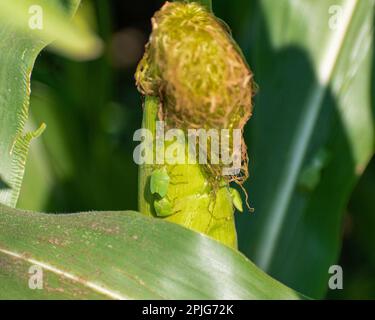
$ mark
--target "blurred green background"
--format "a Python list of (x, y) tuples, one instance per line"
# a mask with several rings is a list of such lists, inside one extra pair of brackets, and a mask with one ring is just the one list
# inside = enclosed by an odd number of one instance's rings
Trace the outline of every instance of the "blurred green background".
[[(251, 162), (251, 177), (246, 185), (255, 214), (238, 216), (239, 249), (273, 276), (291, 287), (316, 298), (375, 298), (375, 158), (370, 163), (359, 180), (358, 167), (350, 138), (340, 113), (341, 100), (334, 87), (324, 92), (317, 119), (313, 119), (314, 131), (309, 141), (297, 182), (285, 209), (280, 214), (272, 205), (284, 184), (288, 184), (288, 164), (294, 156), (291, 142), (305, 126), (303, 121), (309, 121), (308, 105), (309, 89), (319, 87), (314, 55), (309, 50), (319, 52), (322, 44), (316, 41), (316, 48), (298, 44), (300, 40), (315, 32), (320, 36), (328, 30), (327, 0), (278, 1), (214, 0), (214, 13), (230, 25), (254, 72), (259, 91), (255, 98), (255, 112), (245, 131)], [(74, 62), (44, 50), (38, 58), (33, 74), (29, 127), (35, 127), (42, 122), (48, 123), (46, 132), (32, 144), (18, 207), (37, 211), (68, 212), (95, 210), (137, 210), (137, 166), (133, 161), (133, 132), (140, 127), (142, 114), (142, 100), (134, 85), (134, 73), (151, 30), (150, 19), (164, 1), (150, 0), (126, 1), (84, 0), (75, 19), (85, 19), (105, 42), (105, 52), (98, 60), (87, 62)], [(375, 104), (374, 93), (373, 51), (371, 57), (365, 57), (354, 71), (353, 79), (365, 69), (370, 73), (370, 86), (361, 87), (371, 99), (366, 102), (372, 112), (360, 126), (373, 130)], [(339, 263), (344, 269), (344, 289), (335, 291), (327, 289), (328, 265)], [(270, 222), (277, 221), (279, 233), (271, 241), (273, 256), (265, 263), (263, 247)], [(344, 77), (343, 91), (355, 91), (361, 96), (355, 103), (363, 103), (359, 82)], [(351, 24), (365, 24), (359, 9)], [(320, 21), (310, 20), (295, 14), (308, 13), (320, 17)], [(372, 139), (366, 157), (373, 154), (374, 143)], [(311, 26), (311, 30), (304, 30), (298, 19)], [(344, 62), (340, 62), (335, 72), (339, 74)], [(356, 34), (348, 34), (348, 40), (356, 38)], [(371, 34), (373, 30), (373, 19), (369, 21)], [(347, 43), (348, 50), (354, 50), (354, 45)], [(294, 21), (294, 25), (284, 23)]]

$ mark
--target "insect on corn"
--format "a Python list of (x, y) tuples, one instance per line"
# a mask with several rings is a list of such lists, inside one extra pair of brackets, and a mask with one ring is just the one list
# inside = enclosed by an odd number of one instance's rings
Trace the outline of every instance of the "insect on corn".
[[(251, 72), (239, 49), (224, 24), (204, 7), (196, 3), (168, 2), (152, 18), (152, 33), (143, 58), (139, 64), (136, 75), (136, 80), (139, 91), (146, 96), (143, 126), (155, 132), (155, 122), (162, 119), (168, 128), (181, 128), (187, 135), (188, 129), (228, 129), (229, 135), (233, 135), (234, 129), (240, 129), (242, 134), (244, 126), (252, 114), (252, 97), (254, 90)], [(209, 161), (205, 164), (186, 164), (142, 165), (140, 172), (140, 212), (160, 217), (206, 234), (231, 247), (237, 247), (236, 232), (234, 222), (234, 210), (243, 211), (242, 202), (239, 192), (229, 187), (231, 182), (241, 184), (248, 178), (248, 160), (246, 146), (242, 138), (242, 147), (240, 151), (241, 165), (239, 174), (223, 175), (223, 164), (211, 163), (212, 158), (210, 147), (205, 151)], [(233, 143), (226, 146), (233, 151)]]

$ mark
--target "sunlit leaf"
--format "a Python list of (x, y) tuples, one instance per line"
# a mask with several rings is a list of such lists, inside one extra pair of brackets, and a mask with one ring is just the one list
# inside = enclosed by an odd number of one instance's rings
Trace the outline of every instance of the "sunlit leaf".
[(9, 27), (20, 36), (29, 38), (43, 46), (47, 45), (53, 41), (52, 46), (54, 49), (70, 57), (78, 59), (88, 59), (97, 57), (101, 50), (102, 45), (100, 40), (93, 34), (84, 23), (74, 23), (71, 19), (71, 15), (77, 10), (80, 0), (70, 0), (66, 2), (59, 0), (2, 0), (0, 3), (0, 25)]
[[(235, 28), (241, 45), (245, 50), (260, 89), (255, 101), (255, 114), (248, 127), (251, 178), (248, 187), (251, 203), (255, 208), (255, 216), (251, 219), (245, 216), (239, 218), (239, 229), (240, 248), (262, 268), (278, 279), (296, 289), (315, 297), (323, 297), (328, 287), (329, 267), (337, 262), (341, 244), (342, 218), (353, 187), (374, 153), (374, 91), (372, 87), (373, 66), (374, 0), (319, 0), (313, 1), (263, 0), (257, 2), (239, 1), (242, 12), (247, 12), (249, 23)], [(326, 154), (324, 161), (318, 160), (321, 154)]]
[[(14, 207), (17, 201), (22, 182), (29, 145), (32, 139), (41, 134), (45, 127), (44, 123), (34, 132), (25, 133), (24, 128), (28, 115), (28, 111), (30, 91), (30, 77), (36, 57), (43, 48), (54, 39), (64, 37), (70, 44), (70, 48), (62, 44), (61, 48), (72, 54), (81, 54), (85, 58), (85, 50), (94, 49), (91, 45), (92, 38), (71, 25), (69, 16), (77, 9), (79, 1), (73, 0), (69, 3), (69, 8), (64, 8), (62, 4), (67, 2), (58, 0), (50, 1), (31, 1), (8, 0), (0, 2), (0, 128), (0, 174), (10, 188), (0, 191), (0, 202)], [(29, 10), (30, 6), (38, 6), (42, 7), (43, 29), (30, 29), (29, 20), (31, 16)]]
[[(174, 224), (147, 217), (134, 212), (96, 212), (62, 215), (51, 215), (19, 211), (0, 205), (0, 260), (2, 267), (0, 273), (0, 298), (70, 298), (143, 299), (299, 299), (300, 295), (266, 275), (241, 254), (205, 236)], [(29, 268), (33, 265), (42, 268), (46, 274), (44, 284), (51, 294), (29, 289)]]

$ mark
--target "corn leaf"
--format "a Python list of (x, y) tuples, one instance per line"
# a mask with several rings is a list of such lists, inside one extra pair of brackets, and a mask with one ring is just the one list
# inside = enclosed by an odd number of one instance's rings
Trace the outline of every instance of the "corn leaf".
[(255, 114), (248, 128), (248, 136), (252, 178), (247, 187), (252, 204), (256, 209), (254, 219), (243, 216), (238, 219), (240, 248), (258, 265), (264, 270), (293, 288), (316, 298), (324, 297), (328, 287), (329, 267), (337, 262), (342, 240), (342, 224), (345, 208), (355, 185), (374, 153), (374, 48), (374, 0), (319, 0), (313, 1), (263, 0), (258, 2), (239, 1), (232, 14), (249, 14), (246, 25), (236, 25), (234, 20), (235, 32), (254, 70), (255, 77), (260, 89), (255, 101)]
[[(34, 132), (24, 132), (25, 123), (28, 117), (28, 113), (30, 90), (30, 78), (35, 59), (42, 49), (54, 39), (58, 39), (55, 46), (62, 52), (78, 58), (88, 58), (98, 53), (98, 40), (87, 31), (80, 31), (81, 28), (71, 26), (70, 17), (78, 7), (79, 1), (75, 0), (68, 2), (58, 0), (50, 1), (43, 0), (34, 1), (6, 0), (0, 2), (0, 175), (3, 181), (10, 188), (1, 188), (0, 193), (0, 202), (12, 206), (16, 205), (22, 181), (29, 145), (32, 139), (41, 134), (45, 127), (44, 123)], [(68, 3), (67, 7), (62, 5)]]
[[(302, 296), (268, 276), (238, 252), (205, 236), (172, 223), (150, 218), (134, 212), (96, 212), (60, 215), (26, 212), (1, 206), (0, 207), (0, 298), (61, 299), (197, 299), (298, 299)], [(29, 289), (33, 269), (43, 268), (43, 289)]]

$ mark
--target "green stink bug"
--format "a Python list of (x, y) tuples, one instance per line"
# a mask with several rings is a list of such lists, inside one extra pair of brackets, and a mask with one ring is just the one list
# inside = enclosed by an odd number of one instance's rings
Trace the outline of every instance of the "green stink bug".
[(164, 166), (163, 168), (154, 170), (151, 175), (150, 184), (150, 189), (155, 198), (154, 201), (154, 206), (155, 212), (158, 217), (166, 217), (171, 215), (174, 213), (172, 204), (167, 195), (170, 182), (170, 178), (168, 174), (167, 170)]
[(165, 198), (157, 199), (154, 200), (154, 208), (157, 216), (160, 217), (166, 217), (174, 214), (172, 204), (166, 196)]
[(167, 171), (165, 167), (162, 167), (164, 168), (154, 170), (151, 176), (150, 181), (150, 185), (151, 193), (154, 194), (158, 194), (161, 198), (165, 197), (168, 191), (169, 184), (170, 182), (170, 178)]

